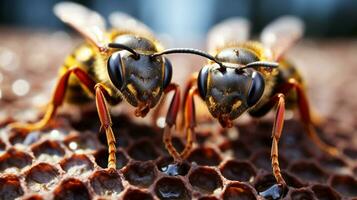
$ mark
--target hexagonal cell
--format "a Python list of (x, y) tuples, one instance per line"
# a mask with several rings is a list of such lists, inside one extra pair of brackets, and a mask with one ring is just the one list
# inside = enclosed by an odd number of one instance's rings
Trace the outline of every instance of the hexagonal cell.
[(336, 157), (337, 158), (327, 157), (323, 157), (319, 159), (319, 163), (323, 166), (329, 170), (333, 171), (335, 173), (345, 173), (343, 174), (349, 173), (348, 165), (347, 165), (345, 161), (341, 159)]
[(312, 191), (308, 189), (304, 189), (304, 188), (302, 189), (298, 189), (291, 191), (290, 195), (290, 199), (295, 200), (300, 200), (304, 199), (309, 200), (317, 200)]
[(100, 147), (100, 145), (94, 134), (88, 133), (82, 133), (84, 134), (76, 135), (72, 135), (68, 137), (64, 140), (64, 143), (67, 147), (69, 149), (72, 151), (77, 153), (90, 152), (94, 151)]
[(256, 171), (253, 165), (248, 162), (244, 161), (228, 160), (220, 169), (221, 172), (224, 177), (230, 180), (245, 182), (251, 182), (253, 181), (255, 176), (256, 176)]
[[(255, 152), (250, 160), (254, 163), (255, 167), (259, 170), (259, 169), (263, 169), (267, 171), (272, 171), (271, 158), (270, 150), (266, 149), (261, 149), (263, 150), (257, 151)], [(285, 169), (287, 167), (288, 163), (287, 161), (282, 154), (279, 154), (279, 161), (280, 167), (281, 169)]]
[(94, 173), (89, 179), (90, 179), (90, 183), (95, 193), (99, 195), (106, 196), (118, 196), (123, 189), (122, 181), (121, 180), (120, 175), (116, 172), (118, 171), (104, 170), (99, 170)]
[(89, 173), (93, 170), (94, 166), (94, 165), (90, 159), (86, 156), (82, 154), (73, 154), (71, 157), (63, 159), (60, 163), (61, 168), (65, 171), (66, 171), (68, 175), (72, 176), (85, 175), (89, 175)]
[(135, 143), (128, 149), (128, 153), (130, 157), (136, 160), (145, 161), (152, 160), (156, 159), (159, 155), (155, 147), (150, 141), (146, 140), (142, 140)]
[(13, 173), (14, 168), (16, 168), (15, 171), (19, 171), (18, 170), (23, 168), (26, 166), (31, 165), (33, 157), (21, 151), (18, 151), (12, 148), (13, 149), (10, 149), (4, 154), (0, 157), (0, 171), (12, 171)]
[(300, 188), (306, 186), (305, 184), (301, 182), (298, 178), (287, 172), (283, 171), (282, 174), (283, 177), (289, 187), (298, 188)]
[(39, 158), (37, 159), (44, 162), (53, 163), (58, 162), (63, 156), (65, 154), (65, 150), (61, 147), (59, 143), (55, 141), (51, 141), (47, 140), (43, 142), (38, 144), (35, 144), (31, 149), (36, 157)]
[(40, 163), (35, 166), (31, 167), (31, 169), (26, 172), (25, 171), (26, 178), (25, 178), (27, 186), (31, 191), (36, 192), (44, 192), (52, 190), (55, 187), (59, 180), (58, 175), (59, 177), (59, 171), (53, 166), (49, 164), (45, 163)]
[(151, 162), (136, 162), (128, 165), (123, 171), (125, 178), (130, 184), (138, 186), (147, 187), (151, 185), (156, 177), (155, 165)]
[(352, 196), (357, 196), (357, 180), (354, 178), (350, 176), (346, 175), (336, 175), (332, 177), (330, 184), (333, 188), (341, 194), (345, 196), (354, 197)]
[(10, 134), (9, 138), (9, 142), (13, 145), (18, 144), (22, 144), (29, 145), (39, 140), (40, 136), (40, 133), (38, 132), (32, 132), (30, 133), (22, 131), (11, 131)]
[[(135, 126), (142, 126), (144, 125), (135, 124), (130, 116), (126, 115), (119, 115), (117, 116), (112, 116), (112, 126), (115, 137), (117, 144), (118, 147), (124, 148), (128, 147), (131, 143), (131, 136), (134, 137), (141, 137), (137, 135), (142, 134), (144, 137), (146, 129), (144, 132), (135, 132), (138, 128)], [(99, 133), (98, 136), (99, 140), (103, 145), (107, 145), (106, 133)], [(151, 129), (153, 128), (148, 128)]]
[(150, 195), (152, 194), (136, 189), (129, 189), (129, 191), (128, 189), (124, 195), (123, 199), (128, 200), (151, 200), (155, 199)]
[(190, 162), (195, 162), (199, 165), (208, 166), (218, 166), (220, 163), (222, 159), (218, 153), (213, 149), (209, 147), (201, 147), (193, 150), (188, 157), (187, 161), (188, 160)]
[(81, 116), (80, 114), (81, 119), (77, 120), (77, 119), (75, 120), (71, 119), (70, 122), (72, 127), (76, 130), (81, 131), (81, 132), (91, 130), (89, 131), (97, 132), (100, 126), (100, 122), (97, 111), (94, 109), (87, 109), (85, 110), (81, 110)]
[[(108, 164), (108, 156), (109, 158), (108, 150), (106, 149), (102, 149), (98, 151), (94, 154), (96, 164), (105, 169), (107, 168)], [(116, 168), (119, 169), (123, 168), (128, 162), (128, 159), (122, 150), (117, 150), (116, 155)]]
[[(129, 122), (126, 124), (122, 124), (124, 122), (119, 122), (120, 124), (115, 124), (115, 122), (113, 122), (113, 126), (112, 126), (116, 142), (116, 146), (119, 147), (124, 148), (128, 147), (131, 143), (130, 139), (128, 135), (130, 134), (127, 129), (130, 126), (136, 126)], [(106, 134), (103, 131), (97, 134), (97, 137), (100, 143), (105, 146), (108, 146)], [(115, 128), (115, 126), (122, 126), (124, 125), (127, 127)], [(97, 133), (97, 129), (96, 131)]]
[(305, 145), (291, 145), (284, 147), (283, 145), (283, 149), (281, 148), (280, 147), (280, 152), (287, 158), (292, 161), (292, 160), (307, 159), (313, 157), (313, 153), (311, 153), (309, 149), (302, 147)]
[(304, 131), (303, 124), (301, 123), (297, 120), (286, 120), (284, 123), (284, 129), (285, 131), (283, 133), (279, 143), (283, 146), (287, 146), (287, 148), (290, 148), (290, 146), (294, 146), (294, 145), (299, 143), (306, 138), (303, 131)]
[(6, 175), (8, 176), (0, 177), (0, 199), (15, 199), (23, 195), (24, 195), (24, 191), (21, 186), (20, 181), (15, 175)]
[(341, 199), (340, 195), (329, 186), (323, 185), (315, 185), (311, 187), (314, 193), (319, 200), (339, 200)]
[(352, 147), (348, 147), (344, 149), (343, 152), (343, 153), (349, 157), (350, 158), (356, 160), (357, 158), (357, 149), (351, 148)]
[(136, 140), (138, 140), (144, 138), (155, 138), (158, 134), (159, 136), (159, 132), (155, 131), (152, 127), (153, 126), (141, 125), (135, 124), (137, 125), (130, 126), (126, 126), (129, 128), (128, 132), (129, 132), (128, 136), (133, 139)]
[(269, 129), (264, 129), (258, 130), (250, 135), (249, 140), (247, 140), (247, 147), (250, 149), (267, 149), (271, 148), (272, 141), (271, 136), (271, 132), (269, 131), (273, 128), (267, 128)]
[(210, 194), (214, 193), (215, 190), (222, 189), (223, 187), (223, 183), (220, 177), (220, 173), (219, 175), (214, 169), (205, 167), (199, 167), (190, 173), (189, 177), (189, 181), (195, 190), (197, 190), (203, 193)]
[[(262, 196), (267, 199), (278, 199), (285, 196), (287, 194), (288, 190), (284, 190), (278, 185), (277, 184), (275, 177), (271, 174), (267, 174), (262, 176), (258, 176), (255, 181), (254, 186), (259, 194), (261, 196)], [(296, 179), (289, 180), (291, 179), (286, 177), (286, 173), (282, 173), (284, 180), (288, 182), (287, 183), (290, 187), (290, 185), (299, 184), (299, 182), (297, 183), (291, 183), (291, 181), (296, 181)]]
[[(175, 136), (173, 136), (172, 139), (172, 144), (178, 152), (184, 151), (183, 150), (185, 146), (185, 145), (180, 138), (179, 138)], [(160, 144), (160, 149), (163, 153), (164, 151), (165, 156), (169, 156), (169, 154), (166, 148), (164, 142), (163, 144), (161, 137), (160, 140), (154, 140), (160, 142), (161, 146)]]
[(253, 200), (257, 199), (257, 196), (253, 189), (248, 185), (243, 183), (236, 182), (228, 186), (225, 190), (223, 194), (223, 199), (226, 200)]
[(189, 163), (185, 162), (179, 163), (174, 162), (172, 158), (170, 157), (166, 157), (158, 160), (156, 163), (158, 170), (170, 176), (179, 176), (177, 175), (185, 176), (188, 172), (190, 170), (190, 166)]
[(298, 162), (297, 162), (292, 165), (291, 166), (289, 171), (296, 175), (297, 176), (301, 179), (305, 181), (312, 182), (325, 183), (328, 177), (328, 176), (315, 162), (309, 161), (300, 161)]
[(251, 153), (251, 152), (247, 146), (243, 141), (239, 140), (236, 140), (232, 142), (231, 141), (227, 141), (225, 142), (219, 147), (222, 152), (232, 151), (234, 158), (239, 159), (247, 159), (250, 157)]
[(159, 199), (166, 200), (187, 200), (191, 199), (191, 195), (187, 188), (186, 188), (184, 183), (181, 179), (173, 177), (164, 177), (157, 181), (156, 185), (155, 186), (155, 192)]
[(85, 185), (80, 180), (72, 178), (68, 178), (70, 179), (65, 180), (54, 190), (53, 195), (54, 193), (54, 198), (55, 200), (72, 199), (88, 200), (92, 199), (92, 198), (88, 190)]
[(282, 199), (282, 196), (285, 196), (286, 194), (283, 187), (281, 185), (275, 184), (273, 185), (267, 189), (261, 192), (259, 192), (259, 194), (263, 199), (267, 199), (272, 200)]

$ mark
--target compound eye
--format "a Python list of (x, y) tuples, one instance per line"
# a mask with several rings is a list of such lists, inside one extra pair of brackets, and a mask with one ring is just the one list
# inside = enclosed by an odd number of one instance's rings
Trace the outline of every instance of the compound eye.
[(121, 57), (119, 52), (116, 52), (112, 54), (108, 60), (107, 66), (108, 72), (110, 79), (114, 86), (118, 88), (119, 89), (121, 89), (123, 85), (123, 75), (122, 66)]
[(248, 106), (252, 106), (257, 103), (263, 94), (265, 86), (265, 82), (263, 76), (258, 72), (253, 72), (252, 77), (252, 83), (250, 89), (248, 93), (248, 97), (247, 102)]
[(171, 83), (172, 73), (172, 65), (170, 61), (166, 58), (164, 58), (164, 75), (163, 84), (163, 88), (165, 88)]
[(207, 87), (208, 71), (208, 67), (206, 66), (204, 67), (200, 70), (200, 71), (198, 75), (198, 88), (200, 95), (203, 98), (201, 99), (205, 99), (205, 98), (207, 91)]

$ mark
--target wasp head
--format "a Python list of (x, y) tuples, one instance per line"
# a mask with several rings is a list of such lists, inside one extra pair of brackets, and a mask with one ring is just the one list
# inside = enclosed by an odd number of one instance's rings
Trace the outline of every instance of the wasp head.
[(110, 57), (107, 64), (109, 76), (113, 84), (120, 92), (127, 102), (137, 108), (135, 114), (138, 116), (144, 117), (148, 112), (152, 108), (157, 104), (161, 97), (164, 89), (171, 81), (172, 69), (170, 62), (162, 56), (152, 57), (151, 54), (156, 51), (155, 45), (146, 39), (133, 36), (124, 36), (115, 42), (126, 45), (128, 47), (128, 51), (123, 50), (113, 53)]
[(238, 117), (243, 113), (256, 104), (261, 97), (264, 91), (264, 86), (265, 84), (264, 79), (260, 73), (252, 69), (248, 69), (240, 71), (233, 68), (227, 68), (223, 71), (217, 64), (210, 64), (201, 69), (198, 79), (198, 86), (201, 97), (205, 100), (209, 110), (213, 117), (217, 118), (223, 127), (232, 127), (232, 120)]

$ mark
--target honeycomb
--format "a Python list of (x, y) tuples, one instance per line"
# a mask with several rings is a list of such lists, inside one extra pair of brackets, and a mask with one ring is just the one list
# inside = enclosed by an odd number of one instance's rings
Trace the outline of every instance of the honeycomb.
[[(329, 136), (341, 145), (344, 155), (338, 158), (329, 157), (320, 152), (305, 135), (299, 121), (295, 119), (286, 121), (284, 136), (280, 142), (280, 161), (284, 177), (289, 187), (284, 191), (276, 187), (270, 164), (270, 131), (272, 127), (271, 120), (266, 120), (241, 124), (233, 129), (214, 132), (207, 131), (197, 133), (197, 145), (190, 154), (186, 162), (179, 164), (173, 163), (161, 142), (162, 129), (132, 122), (129, 115), (113, 116), (113, 129), (117, 135), (118, 146), (117, 155), (117, 172), (111, 172), (106, 169), (108, 156), (104, 134), (94, 130), (100, 126), (94, 112), (81, 118), (88, 125), (84, 128), (82, 124), (72, 120), (67, 116), (60, 116), (57, 120), (70, 124), (65, 128), (59, 125), (40, 132), (23, 133), (7, 130), (5, 122), (1, 128), (0, 185), (0, 199), (14, 199), (20, 197), (27, 199), (179, 199), (264, 199), (276, 199), (281, 196), (288, 199), (339, 199), (357, 197), (356, 162), (357, 150), (349, 146), (350, 134), (344, 134), (345, 137)], [(179, 150), (183, 149), (184, 143), (180, 137), (175, 137), (174, 144)]]
[[(283, 135), (279, 144), (279, 159), (283, 176), (289, 187), (284, 190), (277, 187), (271, 168), (270, 159), (272, 116), (257, 120), (239, 120), (234, 128), (226, 130), (220, 128), (217, 122), (201, 117), (197, 132), (197, 137), (194, 148), (185, 162), (178, 164), (173, 163), (162, 143), (162, 129), (149, 123), (143, 123), (141, 119), (133, 118), (131, 113), (113, 111), (113, 127), (117, 142), (117, 171), (113, 172), (106, 170), (108, 155), (105, 134), (99, 131), (100, 124), (95, 109), (88, 108), (60, 113), (48, 129), (38, 132), (25, 133), (10, 130), (5, 126), (16, 118), (35, 120), (39, 117), (36, 106), (31, 100), (35, 99), (39, 100), (41, 96), (22, 97), (11, 94), (11, 87), (4, 84), (1, 87), (3, 97), (0, 102), (2, 109), (0, 115), (0, 199), (149, 199), (196, 199), (200, 200), (229, 199), (327, 199), (357, 199), (357, 142), (355, 114), (351, 113), (357, 106), (351, 99), (342, 98), (349, 92), (343, 89), (339, 90), (345, 83), (353, 80), (354, 69), (344, 72), (346, 78), (340, 82), (329, 85), (329, 89), (340, 92), (335, 99), (330, 99), (331, 105), (345, 105), (327, 107), (323, 104), (316, 106), (330, 111), (326, 120), (317, 131), (326, 142), (336, 146), (344, 153), (338, 157), (331, 157), (318, 150), (304, 132), (298, 116), (288, 117), (285, 123)], [(48, 42), (59, 43), (69, 40), (68, 36), (38, 33), (29, 36), (17, 35), (8, 38), (6, 42), (0, 40), (2, 46), (15, 49), (13, 42), (19, 38), (30, 44), (36, 43), (39, 38)], [(39, 71), (29, 67), (24, 69), (31, 82), (31, 93), (41, 95), (50, 89), (50, 85), (37, 83)], [(184, 148), (184, 136), (178, 130), (173, 139), (175, 147), (180, 151)], [(50, 53), (54, 59), (44, 63), (56, 63), (55, 58), (67, 52), (46, 51), (46, 47), (39, 47), (36, 51)], [(314, 49), (306, 43), (293, 52), (301, 58), (301, 51), (307, 54)], [(43, 79), (52, 80), (56, 73), (50, 72)], [(28, 55), (16, 54), (19, 58), (28, 59)], [(339, 43), (330, 43), (336, 49), (340, 49)], [(312, 87), (312, 92), (320, 91), (317, 86)], [(351, 48), (351, 52), (357, 51), (357, 47)], [(320, 98), (312, 96), (313, 102)], [(3, 79), (11, 79), (10, 75)], [(15, 109), (18, 114), (12, 114)]]

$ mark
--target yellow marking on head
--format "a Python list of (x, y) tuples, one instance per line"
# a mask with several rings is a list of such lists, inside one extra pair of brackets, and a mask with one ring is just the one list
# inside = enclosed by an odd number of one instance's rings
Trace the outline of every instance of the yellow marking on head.
[(156, 87), (155, 90), (152, 91), (152, 95), (155, 97), (159, 94), (160, 90), (160, 87)]
[(211, 95), (208, 99), (209, 103), (211, 107), (215, 107), (216, 106), (216, 102), (214, 100), (212, 96)]
[(233, 110), (235, 110), (241, 106), (242, 102), (243, 101), (238, 100), (233, 104), (232, 109)]
[(127, 84), (127, 88), (130, 92), (131, 93), (136, 97), (137, 96), (137, 92), (133, 85), (130, 83), (131, 84)]

